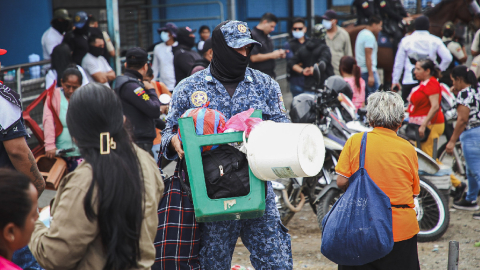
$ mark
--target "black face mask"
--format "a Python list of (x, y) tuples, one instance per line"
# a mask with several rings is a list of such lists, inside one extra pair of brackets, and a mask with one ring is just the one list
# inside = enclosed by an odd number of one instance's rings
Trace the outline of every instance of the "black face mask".
[(228, 46), (222, 33), (220, 28), (230, 21), (226, 21), (220, 24), (213, 30), (212, 35), (212, 41), (213, 57), (210, 66), (211, 75), (221, 82), (230, 82), (230, 83), (243, 81), (249, 60), (250, 53), (249, 51), (247, 57), (237, 52), (232, 48)]
[(195, 44), (195, 37), (194, 37), (179, 35), (178, 37), (177, 35), (177, 40), (180, 45), (183, 45), (191, 49)]
[(62, 34), (70, 30), (70, 22), (65, 20), (59, 21), (61, 20), (56, 19), (54, 20), (52, 20), (51, 24), (53, 28), (57, 30), (58, 32)]
[(104, 54), (104, 48), (97, 47), (91, 46), (89, 48), (89, 53), (96, 57), (100, 56)]
[(80, 35), (86, 35), (88, 36), (90, 28), (88, 24), (87, 24), (82, 28), (75, 28), (74, 33)]

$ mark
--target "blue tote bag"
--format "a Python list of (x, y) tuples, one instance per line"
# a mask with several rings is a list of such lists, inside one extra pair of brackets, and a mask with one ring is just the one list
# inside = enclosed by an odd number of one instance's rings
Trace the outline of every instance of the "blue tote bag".
[(359, 170), (354, 173), (349, 179), (349, 186), (346, 192), (333, 206), (322, 221), (323, 230), (322, 235), (321, 253), (330, 260), (341, 265), (363, 265), (384, 257), (393, 250), (392, 213), (390, 199), (375, 183), (370, 177), (364, 167), (367, 138), (367, 133), (364, 133), (361, 141), (360, 163)]

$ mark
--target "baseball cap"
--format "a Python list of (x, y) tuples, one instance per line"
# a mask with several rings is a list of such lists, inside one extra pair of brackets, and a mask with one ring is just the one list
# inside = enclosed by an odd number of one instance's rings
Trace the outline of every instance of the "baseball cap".
[(128, 49), (126, 53), (126, 61), (128, 65), (134, 64), (132, 65), (144, 64), (148, 62), (148, 54), (143, 48), (137, 47), (133, 47), (135, 48)]
[(181, 27), (177, 29), (177, 36), (190, 36), (188, 35), (192, 34), (196, 32), (196, 29), (191, 29), (191, 28), (187, 26), (188, 27)]
[(176, 25), (173, 23), (167, 23), (164, 27), (160, 28), (157, 29), (157, 32), (160, 33), (164, 31), (168, 31), (173, 37), (176, 37), (177, 31), (178, 30)]
[(200, 52), (202, 55), (210, 49), (212, 49), (212, 43), (211, 38), (207, 38), (209, 39), (205, 40), (202, 50)]
[(321, 17), (326, 20), (330, 20), (337, 19), (337, 15), (335, 11), (333, 10), (327, 10), (323, 16)]
[(77, 12), (74, 17), (74, 22), (73, 22), (75, 27), (78, 28), (83, 28), (83, 27), (86, 23), (88, 20), (88, 16), (86, 12), (82, 11), (78, 12)]
[(58, 19), (71, 20), (71, 18), (70, 18), (67, 10), (65, 9), (57, 9), (54, 13), (53, 15), (53, 19)]
[(448, 37), (452, 36), (455, 30), (455, 26), (451, 21), (447, 21), (449, 22), (445, 23), (442, 29), (443, 35), (447, 37)]
[(226, 42), (229, 47), (237, 49), (245, 46), (249, 44), (257, 44), (263, 46), (258, 42), (251, 38), (251, 34), (247, 24), (245, 22), (237, 21), (230, 21), (220, 28), (220, 29), (224, 37)]
[(0, 55), (3, 55), (7, 53), (7, 50), (3, 49), (0, 49)]

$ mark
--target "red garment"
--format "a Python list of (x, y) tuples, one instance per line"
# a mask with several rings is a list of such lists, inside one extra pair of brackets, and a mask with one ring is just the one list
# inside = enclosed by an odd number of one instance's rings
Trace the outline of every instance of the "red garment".
[[(439, 103), (440, 105), (442, 96), (441, 93), (441, 88), (440, 84), (435, 77), (431, 77), (429, 80), (420, 84), (417, 90), (415, 90), (411, 93), (409, 98), (410, 102), (408, 109), (409, 116), (415, 118), (426, 117), (431, 107), (429, 96), (436, 94), (440, 95), (439, 96)], [(437, 113), (432, 119), (429, 124), (437, 124), (444, 123), (444, 116), (441, 108)]]
[(0, 269), (3, 270), (22, 270), (21, 268), (16, 265), (12, 262), (6, 259), (1, 256), (0, 257)]

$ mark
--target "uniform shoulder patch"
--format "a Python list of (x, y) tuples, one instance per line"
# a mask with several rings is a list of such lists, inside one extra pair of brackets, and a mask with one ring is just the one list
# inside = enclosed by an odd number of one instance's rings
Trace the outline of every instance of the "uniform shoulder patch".
[(386, 1), (381, 1), (380, 3), (380, 7), (382, 7), (382, 8), (386, 6)]
[(369, 4), (368, 2), (364, 2), (362, 5), (362, 6), (364, 9), (368, 8)]
[(286, 109), (283, 99), (283, 97), (281, 93), (279, 93), (277, 94), (278, 98), (278, 105), (280, 110), (284, 113), (288, 112), (286, 110)]
[(139, 87), (135, 89), (134, 92), (137, 96), (142, 96), (145, 92), (143, 88), (141, 87)]

